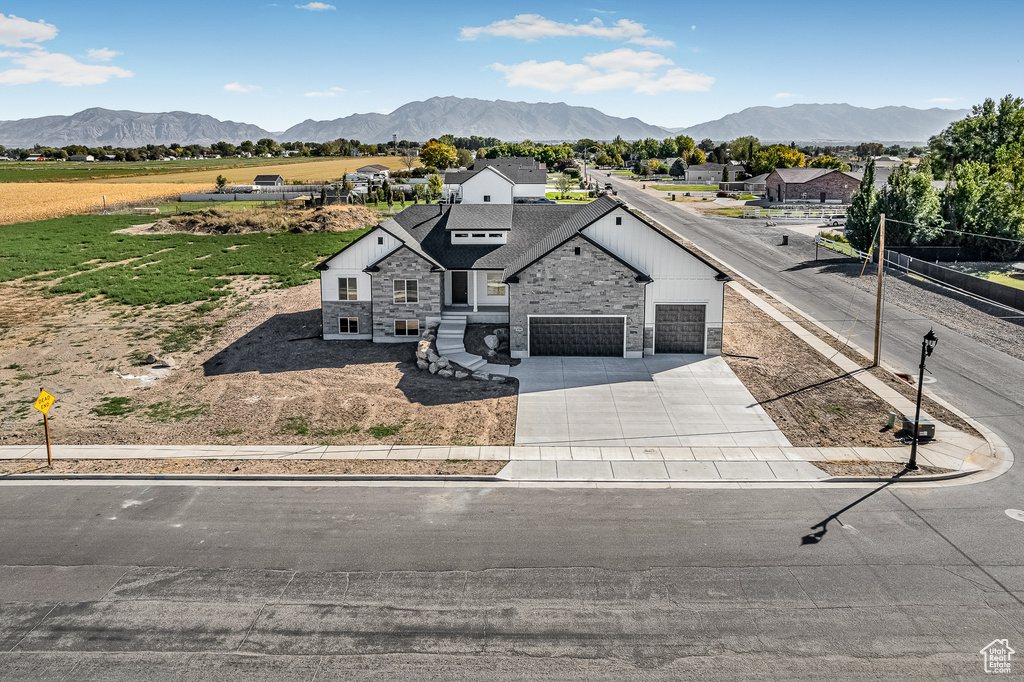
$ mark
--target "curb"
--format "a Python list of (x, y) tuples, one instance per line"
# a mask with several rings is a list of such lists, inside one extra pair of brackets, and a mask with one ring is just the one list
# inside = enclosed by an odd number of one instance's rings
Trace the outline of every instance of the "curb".
[(922, 482), (932, 482), (950, 480), (968, 477), (984, 471), (983, 469), (975, 469), (967, 471), (959, 471), (942, 474), (926, 474), (909, 477), (852, 476), (836, 476), (824, 479), (821, 482), (832, 483), (877, 482), (909, 483)]
[(157, 480), (184, 481), (363, 481), (457, 481), (506, 482), (510, 480), (494, 475), (411, 475), (391, 474), (371, 475), (365, 474), (337, 475), (265, 474), (237, 475), (217, 474), (121, 474), (113, 473), (79, 474), (40, 474), (27, 473), (0, 475), (0, 480), (116, 480), (134, 481)]

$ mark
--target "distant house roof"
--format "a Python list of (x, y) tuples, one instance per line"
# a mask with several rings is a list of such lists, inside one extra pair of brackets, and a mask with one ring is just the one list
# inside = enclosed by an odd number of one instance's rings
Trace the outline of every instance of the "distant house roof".
[(725, 164), (713, 163), (709, 162), (690, 166), (685, 170), (690, 171), (702, 171), (721, 172), (726, 166)]
[(792, 168), (777, 168), (773, 171), (785, 184), (799, 184), (807, 182), (830, 172), (834, 169), (820, 168), (794, 167)]
[(444, 176), (444, 183), (450, 185), (461, 184), (480, 173), (489, 170), (498, 174), (515, 184), (546, 184), (546, 171), (541, 168), (524, 168), (511, 166), (493, 165), (488, 165), (475, 170), (455, 171), (446, 172)]
[(387, 167), (379, 164), (371, 164), (358, 168), (357, 171), (362, 172), (378, 172), (390, 170)]
[(752, 184), (760, 184), (765, 183), (769, 174), (765, 173), (744, 180), (741, 182)]
[(477, 159), (469, 166), (469, 170), (480, 170), (488, 166), (510, 167), (521, 168), (546, 169), (546, 164), (539, 162), (534, 157), (500, 157), (492, 159)]
[(283, 184), (283, 177), (279, 175), (257, 175), (254, 181), (254, 184), (273, 184)]

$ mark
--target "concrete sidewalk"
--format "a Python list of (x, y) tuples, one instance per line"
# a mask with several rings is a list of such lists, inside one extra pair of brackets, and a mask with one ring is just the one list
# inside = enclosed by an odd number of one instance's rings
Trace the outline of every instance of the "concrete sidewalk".
[[(739, 447), (630, 447), (402, 446), (107, 446), (103, 445), (71, 446), (54, 445), (53, 454), (56, 459), (163, 459), (167, 458), (210, 459), (310, 460), (337, 459), (445, 460), (456, 459), (508, 461), (498, 476), (512, 481), (565, 482), (594, 481), (629, 482), (759, 482), (763, 483), (820, 482), (830, 477), (810, 462), (817, 461), (870, 461), (907, 462), (910, 447), (885, 448)], [(947, 468), (960, 473), (972, 473), (982, 468), (968, 460), (975, 451), (965, 446), (931, 442), (919, 447), (919, 463)], [(45, 445), (31, 446), (0, 446), (0, 460), (41, 460), (47, 458)], [(975, 439), (979, 448), (985, 446), (985, 442)]]

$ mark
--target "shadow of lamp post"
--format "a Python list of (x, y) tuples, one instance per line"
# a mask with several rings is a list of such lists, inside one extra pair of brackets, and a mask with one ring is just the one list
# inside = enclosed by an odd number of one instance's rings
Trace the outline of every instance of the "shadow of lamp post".
[(906, 470), (915, 471), (919, 469), (917, 462), (917, 449), (919, 437), (919, 427), (921, 407), (923, 383), (925, 370), (926, 360), (932, 353), (937, 343), (937, 338), (934, 334), (931, 328), (928, 333), (923, 337), (921, 354), (920, 371), (914, 425), (914, 430), (912, 436), (912, 444), (909, 462), (906, 466)]

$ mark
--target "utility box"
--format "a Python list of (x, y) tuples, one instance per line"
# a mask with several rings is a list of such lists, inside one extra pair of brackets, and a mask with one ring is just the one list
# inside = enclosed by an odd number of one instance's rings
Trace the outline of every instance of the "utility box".
[[(930, 420), (925, 418), (921, 418), (918, 423), (918, 441), (932, 440), (935, 436), (935, 424)], [(914, 421), (910, 418), (904, 415), (902, 426), (902, 430), (907, 433), (912, 435), (914, 431)]]

